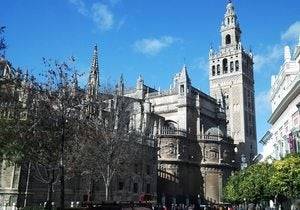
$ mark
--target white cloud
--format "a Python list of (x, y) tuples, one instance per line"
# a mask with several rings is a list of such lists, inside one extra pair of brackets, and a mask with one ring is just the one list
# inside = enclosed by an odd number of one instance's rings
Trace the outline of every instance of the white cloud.
[(283, 53), (283, 47), (280, 45), (275, 45), (271, 47), (267, 47), (266, 51), (263, 53), (258, 54), (254, 55), (254, 69), (256, 72), (260, 72), (261, 70), (265, 68), (269, 68), (271, 66), (278, 65), (278, 64), (282, 57)]
[(170, 36), (164, 36), (160, 38), (151, 38), (138, 40), (134, 43), (134, 47), (135, 51), (139, 52), (146, 55), (151, 55), (151, 56), (155, 55), (159, 53), (164, 49), (169, 47), (179, 39), (174, 38)]
[[(110, 9), (108, 5), (101, 3), (93, 3), (91, 7), (87, 7), (84, 1), (82, 0), (69, 0), (69, 2), (75, 6), (80, 14), (89, 18), (92, 19), (99, 29), (103, 31), (107, 31), (112, 29), (115, 24), (113, 12)], [(117, 28), (119, 30), (125, 22), (125, 19), (123, 19), (118, 23)], [(118, 3), (121, 0), (109, 0), (109, 4), (113, 5)]]
[(101, 30), (106, 31), (112, 29), (114, 22), (114, 16), (112, 12), (108, 7), (107, 5), (100, 3), (94, 3), (92, 7), (92, 16), (93, 20)]
[(289, 26), (289, 27), (283, 34), (282, 32), (281, 39), (287, 41), (292, 41), (290, 40), (294, 41), (297, 40), (300, 34), (300, 21), (298, 21), (296, 22)]
[(69, 0), (70, 3), (75, 5), (76, 7), (78, 12), (83, 15), (86, 16), (88, 15), (88, 9), (87, 9), (85, 4), (83, 0)]
[(273, 46), (266, 47), (265, 51), (262, 52), (254, 55), (254, 71), (259, 72), (264, 69), (274, 69), (275, 67), (279, 69), (281, 64), (282, 58), (283, 60), (284, 43), (290, 41), (294, 42), (297, 41), (300, 35), (300, 21), (296, 21), (296, 22), (290, 25), (286, 31), (281, 34), (281, 41), (280, 43)]

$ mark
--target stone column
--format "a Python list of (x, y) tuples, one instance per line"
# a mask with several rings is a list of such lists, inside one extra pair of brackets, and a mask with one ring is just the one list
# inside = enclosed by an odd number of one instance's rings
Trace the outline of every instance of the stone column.
[(197, 139), (198, 141), (201, 134), (201, 124), (200, 117), (200, 113), (198, 110), (197, 122), (196, 131)]

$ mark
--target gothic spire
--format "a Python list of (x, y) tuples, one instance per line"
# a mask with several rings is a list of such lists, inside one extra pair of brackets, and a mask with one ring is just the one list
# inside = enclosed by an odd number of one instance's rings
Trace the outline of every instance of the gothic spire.
[(98, 52), (97, 45), (94, 46), (94, 51), (92, 65), (91, 71), (98, 71)]
[(144, 85), (144, 81), (142, 75), (139, 75), (138, 79), (137, 80), (136, 89), (142, 90)]
[(71, 87), (72, 85), (72, 93), (75, 94), (76, 94), (77, 90), (79, 89), (78, 82), (78, 77), (77, 79), (78, 74), (76, 70), (75, 71), (72, 77), (73, 77), (72, 80), (73, 78), (72, 82)]
[(189, 83), (190, 83), (190, 80), (187, 69), (187, 66), (184, 64), (182, 69), (180, 73), (181, 80), (182, 79), (183, 79)]
[(95, 45), (94, 50), (92, 62), (89, 78), (88, 85), (88, 93), (89, 97), (94, 97), (98, 94), (99, 88), (99, 71), (98, 56), (98, 52), (97, 45)]
[(124, 81), (123, 74), (121, 74), (117, 87), (118, 96), (119, 95), (124, 95)]

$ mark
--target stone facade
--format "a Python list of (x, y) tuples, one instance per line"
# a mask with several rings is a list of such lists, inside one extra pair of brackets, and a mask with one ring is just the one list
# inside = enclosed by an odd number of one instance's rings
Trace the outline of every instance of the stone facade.
[(210, 75), (209, 73), (210, 83), (210, 95), (218, 100), (218, 101), (225, 110), (228, 123), (227, 126), (227, 134), (233, 138), (238, 149), (237, 156), (237, 160), (239, 163), (241, 159), (241, 155), (245, 155), (248, 163), (251, 162), (257, 153), (256, 126), (255, 114), (253, 64), (253, 54), (245, 51), (241, 42), (241, 31), (234, 8), (233, 3), (229, 2), (226, 8), (226, 12), (221, 27), (221, 44), (219, 52), (211, 49), (209, 53)]
[(233, 140), (227, 135), (226, 120), (226, 116), (224, 111), (214, 98), (209, 96), (192, 86), (191, 81), (188, 75), (187, 67), (184, 65), (180, 72), (175, 75), (170, 89), (164, 91), (156, 90), (146, 85), (141, 77), (137, 79), (137, 84), (135, 90), (125, 91), (126, 96), (148, 101), (151, 105), (151, 110), (156, 114), (162, 117), (155, 125), (154, 129), (157, 134), (158, 146), (158, 194), (160, 198), (165, 197), (167, 203), (174, 202), (174, 197), (185, 202), (186, 197), (196, 200), (199, 195), (204, 203), (206, 201), (214, 203), (222, 202), (222, 187), (228, 177), (235, 168), (234, 157), (234, 147)]
[[(201, 199), (201, 202), (222, 203), (222, 189), (228, 177), (237, 167), (235, 152), (235, 143), (238, 147), (239, 155), (246, 154), (249, 161), (256, 153), (256, 142), (253, 69), (252, 55), (244, 51), (240, 42), (240, 30), (237, 22), (232, 3), (228, 3), (227, 9), (221, 31), (222, 39), (222, 44), (220, 52), (210, 51), (209, 57), (210, 61), (210, 86), (211, 96), (204, 93), (192, 85), (186, 65), (173, 77), (173, 82), (169, 90), (157, 90), (146, 85), (142, 77), (138, 78), (135, 88), (131, 90), (125, 89), (122, 76), (118, 84), (117, 94), (132, 100), (133, 106), (130, 118), (130, 128), (139, 130), (147, 135), (149, 142), (154, 142), (147, 146), (141, 162), (132, 163), (133, 167), (131, 176), (115, 177), (112, 188), (112, 197), (116, 200), (137, 200), (139, 195), (143, 193), (148, 193), (158, 197), (158, 201), (170, 203), (176, 199), (180, 202), (184, 202), (188, 198), (195, 201)], [(23, 197), (23, 202), (26, 194), (33, 197), (27, 197), (27, 203), (39, 203), (45, 201), (45, 187), (32, 179), (33, 174), (29, 174), (29, 167), (14, 167), (8, 168), (1, 168), (1, 176), (0, 197), (12, 202)], [(66, 188), (66, 196), (67, 202), (81, 200), (84, 194), (93, 190), (95, 197), (98, 201), (102, 199), (104, 194), (101, 184), (92, 185), (85, 176), (70, 180)], [(87, 92), (87, 99), (92, 99), (93, 95), (98, 94), (99, 76), (97, 49), (95, 49), (89, 80)], [(58, 201), (58, 185), (54, 190), (54, 199)], [(78, 82), (74, 82), (74, 92)]]
[(300, 37), (299, 42), (292, 56), (290, 48), (287, 45), (284, 50), (284, 61), (277, 75), (273, 75), (271, 79), (270, 101), (272, 109), (272, 113), (268, 122), (271, 124), (271, 127), (260, 141), (263, 144), (262, 161), (269, 160), (279, 159), (290, 153), (300, 153), (300, 114), (297, 106), (300, 106)]

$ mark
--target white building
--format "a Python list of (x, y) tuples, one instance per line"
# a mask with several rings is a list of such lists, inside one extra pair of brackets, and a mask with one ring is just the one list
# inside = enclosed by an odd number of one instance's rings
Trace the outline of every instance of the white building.
[(270, 100), (272, 109), (272, 113), (268, 121), (271, 125), (271, 127), (259, 142), (263, 144), (263, 160), (272, 159), (279, 159), (290, 153), (300, 152), (300, 134), (299, 130), (300, 126), (300, 115), (299, 111), (300, 101), (300, 36), (299, 38), (299, 42), (294, 51), (293, 55), (291, 55), (291, 50), (287, 45), (284, 49), (284, 62), (278, 74), (272, 76), (271, 81)]

